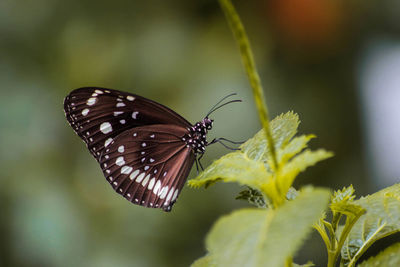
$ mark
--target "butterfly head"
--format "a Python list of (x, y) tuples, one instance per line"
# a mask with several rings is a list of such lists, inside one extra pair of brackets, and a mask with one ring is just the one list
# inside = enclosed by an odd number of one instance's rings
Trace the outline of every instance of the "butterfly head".
[(206, 117), (202, 120), (201, 124), (202, 122), (203, 127), (207, 130), (211, 130), (213, 125), (213, 121), (215, 120), (210, 119), (207, 117)]

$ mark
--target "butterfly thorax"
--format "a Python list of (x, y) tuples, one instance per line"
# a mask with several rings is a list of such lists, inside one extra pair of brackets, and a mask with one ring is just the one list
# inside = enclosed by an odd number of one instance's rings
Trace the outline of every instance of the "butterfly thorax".
[(203, 154), (208, 143), (206, 139), (207, 134), (208, 130), (212, 130), (212, 122), (214, 121), (206, 117), (202, 121), (198, 122), (194, 125), (192, 127), (188, 128), (189, 133), (185, 135), (182, 139), (182, 140), (186, 142), (187, 147), (191, 147), (195, 154)]

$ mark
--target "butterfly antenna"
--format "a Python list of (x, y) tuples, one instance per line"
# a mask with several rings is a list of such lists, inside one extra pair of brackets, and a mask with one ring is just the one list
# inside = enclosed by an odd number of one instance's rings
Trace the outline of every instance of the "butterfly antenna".
[(232, 93), (224, 97), (220, 100), (212, 107), (208, 113), (208, 115), (206, 117), (211, 113), (213, 109), (217, 106), (223, 101), (227, 98), (238, 94), (235, 93)]
[(227, 102), (223, 104), (220, 104), (222, 105), (216, 107), (208, 113), (206, 117), (207, 117), (212, 113), (222, 107), (229, 104), (238, 102), (242, 102), (242, 100), (232, 100)]
[(233, 94), (230, 94), (226, 96), (216, 103), (210, 110), (207, 114), (206, 117), (207, 117), (212, 113), (218, 109), (228, 104), (238, 102), (242, 102), (242, 100), (232, 100), (220, 105), (219, 104), (225, 100), (227, 98), (234, 95), (238, 95), (235, 93), (231, 93)]

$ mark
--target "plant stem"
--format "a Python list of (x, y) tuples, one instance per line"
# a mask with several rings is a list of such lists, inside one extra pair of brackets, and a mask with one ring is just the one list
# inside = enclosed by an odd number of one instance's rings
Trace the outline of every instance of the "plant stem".
[(274, 171), (278, 171), (278, 166), (274, 142), (269, 125), (269, 119), (268, 110), (266, 105), (262, 87), (255, 63), (253, 55), (247, 35), (239, 16), (230, 0), (219, 0), (220, 5), (224, 13), (238, 45), (240, 50), (242, 60), (250, 83), (253, 91), (253, 94), (261, 123), (265, 132), (271, 159), (272, 157), (273, 167)]

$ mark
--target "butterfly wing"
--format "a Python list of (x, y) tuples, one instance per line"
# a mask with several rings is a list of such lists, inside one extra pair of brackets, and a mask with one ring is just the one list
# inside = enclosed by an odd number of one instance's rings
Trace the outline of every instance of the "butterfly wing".
[(187, 128), (175, 125), (164, 125), (160, 124), (137, 127), (126, 131), (117, 136), (103, 152), (100, 157), (100, 164), (106, 178), (113, 188), (117, 192), (133, 203), (147, 207), (161, 208), (166, 211), (170, 211), (178, 196), (184, 184), (196, 157), (192, 150), (182, 139), (188, 131)]
[(172, 110), (160, 104), (153, 101), (137, 95), (110, 89), (94, 87), (84, 87), (73, 91), (64, 99), (64, 110), (68, 121), (76, 133), (83, 139), (92, 155), (98, 160), (102, 150), (113, 141), (116, 136), (125, 131), (132, 128), (145, 125), (160, 124), (171, 124), (186, 128), (192, 126), (189, 122)]

